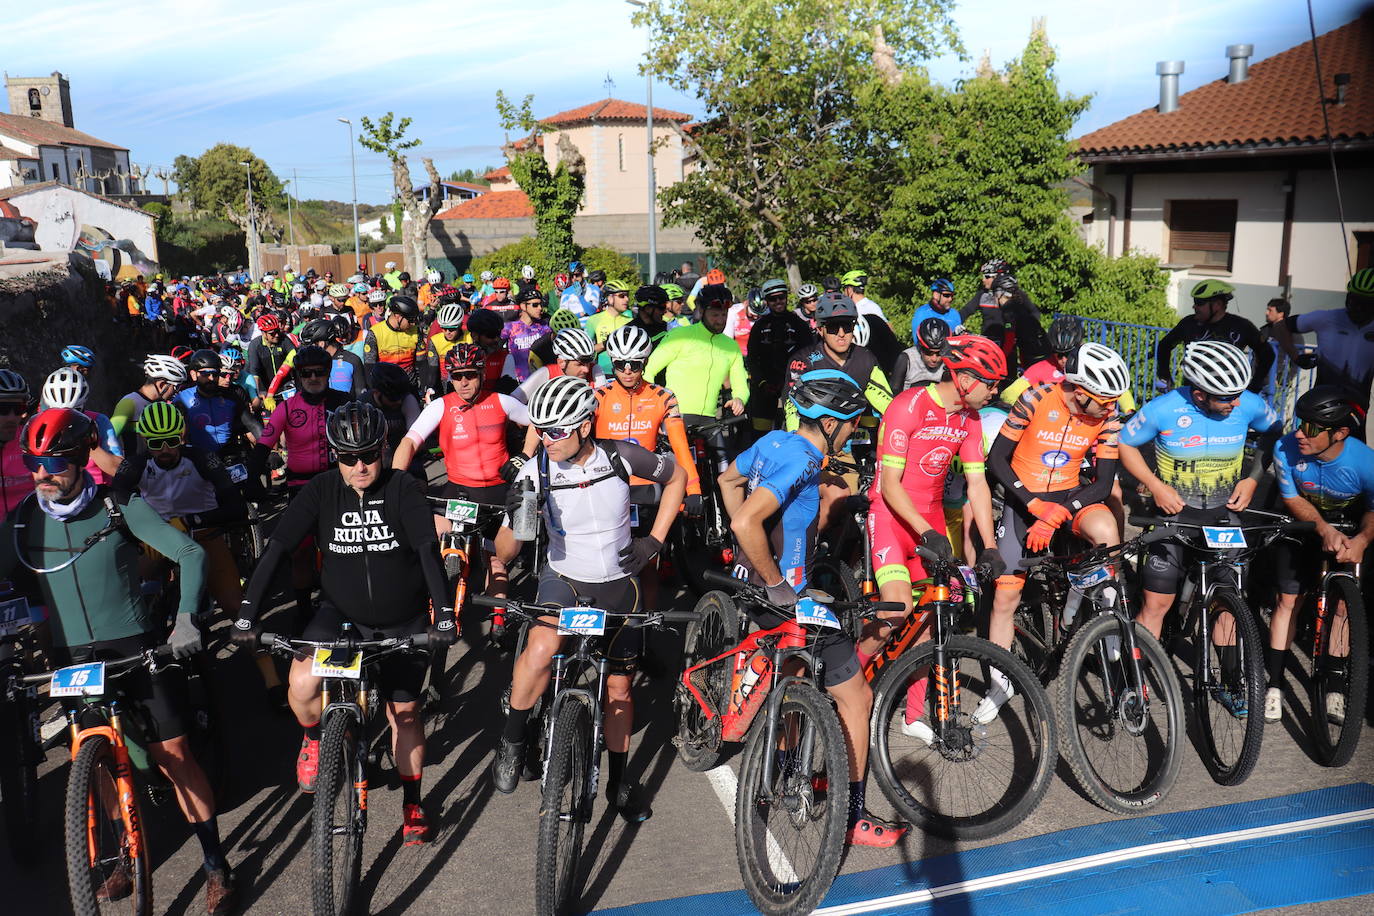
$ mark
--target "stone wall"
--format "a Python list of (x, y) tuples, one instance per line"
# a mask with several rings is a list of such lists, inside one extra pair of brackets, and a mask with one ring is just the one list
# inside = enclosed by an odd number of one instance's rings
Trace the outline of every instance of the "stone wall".
[[(427, 254), (431, 263), (445, 259), (457, 269), (464, 268), (472, 259), (534, 234), (534, 222), (531, 217), (507, 219), (459, 219), (435, 220), (431, 223)], [(581, 215), (574, 218), (574, 237), (581, 246), (606, 246), (630, 255), (643, 256), (647, 248), (647, 216), (642, 214)], [(664, 253), (703, 254), (706, 248), (696, 237), (694, 228), (665, 227), (660, 223), (657, 232), (657, 245), (662, 266)]]

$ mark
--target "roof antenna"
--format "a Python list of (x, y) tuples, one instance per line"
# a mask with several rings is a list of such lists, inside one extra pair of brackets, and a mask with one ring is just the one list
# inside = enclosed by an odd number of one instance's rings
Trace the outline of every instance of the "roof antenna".
[(611, 98), (615, 84), (608, 70), (603, 85), (606, 91), (606, 95)]

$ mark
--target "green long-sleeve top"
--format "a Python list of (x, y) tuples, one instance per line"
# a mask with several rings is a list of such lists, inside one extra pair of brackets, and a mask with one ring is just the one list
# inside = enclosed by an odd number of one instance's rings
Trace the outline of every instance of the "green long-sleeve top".
[(677, 397), (681, 413), (714, 416), (717, 410), (717, 400), (727, 378), (730, 384), (730, 396), (746, 403), (749, 397), (748, 377), (738, 343), (724, 334), (713, 334), (701, 323), (670, 330), (652, 353), (645, 368), (645, 378), (652, 379), (666, 369), (665, 384)]
[(141, 634), (157, 629), (140, 588), (138, 569), (141, 541), (176, 563), (179, 569), (180, 615), (196, 611), (204, 588), (204, 551), (194, 540), (165, 522), (138, 496), (121, 505), (127, 532), (113, 531), (81, 554), (86, 539), (107, 526), (109, 517), (102, 497), (111, 492), (102, 485), (88, 506), (69, 521), (57, 521), (44, 514), (32, 496), (0, 523), (0, 579), (7, 579), (22, 569), (16, 548), (30, 567), (54, 569), (81, 552), (79, 559), (60, 571), (36, 575), (39, 594), (31, 597), (47, 605), (56, 645), (77, 646)]

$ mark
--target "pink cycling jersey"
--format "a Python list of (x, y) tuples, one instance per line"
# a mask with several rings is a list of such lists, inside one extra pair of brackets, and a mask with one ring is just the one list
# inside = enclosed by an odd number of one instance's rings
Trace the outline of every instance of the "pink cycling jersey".
[(342, 400), (347, 400), (341, 393), (330, 391), (317, 404), (311, 404), (298, 394), (278, 403), (264, 426), (258, 442), (270, 449), (275, 448), (279, 440), (283, 441), (287, 452), (286, 465), (289, 476), (304, 478), (330, 468), (333, 462), (326, 436), (326, 422), (330, 406), (338, 406), (331, 394)]
[(34, 490), (33, 477), (24, 464), (20, 441), (17, 437), (0, 445), (0, 520), (2, 520), (23, 501), (26, 496)]

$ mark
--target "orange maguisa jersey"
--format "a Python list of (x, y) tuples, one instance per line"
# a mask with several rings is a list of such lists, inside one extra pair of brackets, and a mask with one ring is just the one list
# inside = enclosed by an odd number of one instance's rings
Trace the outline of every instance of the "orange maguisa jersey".
[[(597, 438), (632, 442), (653, 452), (661, 430), (667, 436), (675, 459), (687, 473), (687, 494), (700, 494), (700, 483), (676, 397), (669, 389), (644, 381), (633, 393), (613, 380), (595, 390), (598, 403), (595, 432)], [(631, 483), (638, 485), (651, 482), (634, 478)]]
[(1058, 382), (1029, 388), (1014, 404), (1000, 434), (1017, 443), (1010, 459), (1011, 468), (1027, 492), (1048, 493), (1074, 489), (1080, 485), (1080, 470), (1083, 459), (1092, 452), (1098, 461), (1117, 459), (1121, 424), (1115, 410), (1100, 420), (1076, 414), (1066, 401), (1064, 386)]

